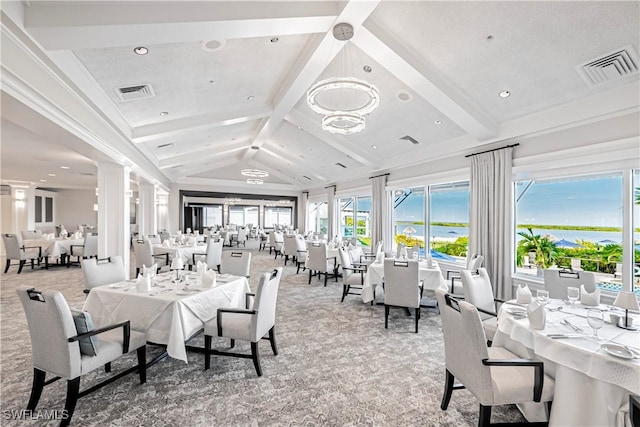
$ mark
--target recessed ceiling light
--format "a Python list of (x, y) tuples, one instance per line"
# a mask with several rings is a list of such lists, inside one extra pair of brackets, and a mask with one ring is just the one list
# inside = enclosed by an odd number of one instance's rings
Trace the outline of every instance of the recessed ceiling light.
[(365, 65), (363, 68), (363, 69), (366, 73), (370, 73), (372, 70), (372, 69), (369, 65)]
[(488, 35), (486, 38), (487, 41), (491, 41), (495, 38), (491, 35)]
[(207, 52), (212, 52), (220, 50), (224, 48), (226, 44), (226, 40), (225, 39), (221, 39), (219, 40), (206, 40), (201, 42), (201, 49)]
[(61, 169), (64, 169), (67, 170), (71, 168), (68, 166), (60, 166)]
[(376, 145), (372, 145), (371, 148), (373, 149), (377, 149), (377, 146)]
[(247, 100), (251, 101), (251, 100), (255, 99), (255, 96), (251, 95), (247, 97)]
[(253, 150), (258, 150), (261, 148), (258, 146), (251, 146), (250, 148)]
[(49, 173), (48, 176), (53, 177), (55, 177), (57, 175), (53, 173)]
[(277, 43), (279, 40), (279, 38), (277, 37), (273, 37), (270, 39), (271, 43)]
[(160, 113), (160, 116), (167, 116), (169, 113), (165, 111), (164, 111)]
[(507, 90), (506, 90), (499, 92), (499, 96), (502, 98), (508, 98), (511, 94), (511, 92)]
[(134, 53), (135, 53), (138, 55), (145, 55), (148, 53), (148, 49), (145, 47), (141, 46), (133, 49)]
[(437, 125), (441, 125), (442, 123), (443, 122), (439, 119), (437, 119), (433, 122)]
[(47, 182), (47, 180), (45, 179), (40, 179), (40, 182)]
[(303, 130), (304, 129), (300, 126), (297, 126), (298, 131), (299, 130)]
[(397, 98), (402, 102), (408, 102), (412, 100), (412, 98), (411, 94), (408, 93), (403, 91), (399, 91), (401, 92), (397, 92)]

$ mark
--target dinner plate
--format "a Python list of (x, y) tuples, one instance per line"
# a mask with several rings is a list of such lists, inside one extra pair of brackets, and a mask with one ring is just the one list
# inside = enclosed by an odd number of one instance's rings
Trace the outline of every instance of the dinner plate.
[(639, 355), (630, 351), (621, 345), (614, 344), (608, 343), (610, 344), (602, 344), (601, 349), (606, 352), (613, 356), (625, 359), (632, 359), (640, 357)]

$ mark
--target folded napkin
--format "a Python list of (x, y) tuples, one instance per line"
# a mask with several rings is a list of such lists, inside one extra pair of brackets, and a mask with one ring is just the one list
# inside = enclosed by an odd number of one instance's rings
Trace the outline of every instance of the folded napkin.
[(216, 274), (215, 270), (211, 269), (212, 270), (206, 270), (202, 272), (202, 283), (201, 287), (204, 288), (210, 288), (216, 286)]
[(380, 263), (384, 263), (385, 254), (383, 253), (379, 253), (376, 257), (376, 262)]
[(76, 231), (74, 235), (74, 238), (76, 239), (80, 239), (84, 236), (82, 236), (82, 232), (80, 231)]
[(527, 304), (531, 303), (532, 299), (532, 294), (530, 290), (527, 285), (519, 285), (517, 289), (516, 296), (517, 303), (522, 304)]
[(202, 283), (202, 278), (204, 273), (207, 269), (207, 267), (208, 267), (206, 263), (199, 260), (198, 259), (196, 266), (196, 278), (198, 283)]
[(428, 268), (432, 268), (434, 267), (434, 263), (432, 258), (431, 255), (427, 255), (426, 259), (427, 261), (427, 266)]
[(527, 309), (527, 313), (529, 321), (530, 327), (533, 329), (537, 329), (539, 330), (544, 329), (545, 325), (546, 317), (544, 306), (539, 304), (535, 301), (528, 305)]
[(149, 292), (151, 289), (151, 277), (147, 275), (143, 274), (142, 274), (140, 275), (139, 275), (136, 281), (136, 292)]
[(593, 293), (588, 293), (583, 285), (581, 285), (580, 290), (580, 301), (583, 305), (590, 306), (598, 306), (600, 303), (600, 289), (596, 289)]
[(170, 240), (172, 239), (165, 239), (163, 243), (163, 247), (168, 248), (172, 247), (171, 246), (171, 242)]
[(151, 279), (155, 278), (158, 267), (158, 263), (154, 263), (154, 264), (149, 267), (148, 267), (144, 265), (143, 266), (142, 272), (145, 277), (149, 277), (149, 279)]

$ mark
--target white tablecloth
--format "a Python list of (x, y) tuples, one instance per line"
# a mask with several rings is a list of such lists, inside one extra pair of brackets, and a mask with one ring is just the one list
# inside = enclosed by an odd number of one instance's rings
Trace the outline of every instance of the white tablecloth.
[[(439, 265), (434, 261), (431, 268), (429, 268), (426, 261), (419, 261), (419, 277), (423, 284), (423, 290), (435, 290), (439, 288), (444, 290), (448, 290), (447, 284), (442, 275)], [(376, 285), (382, 286), (384, 274), (384, 264), (376, 261), (369, 265), (364, 278), (364, 283), (362, 291), (362, 297), (364, 304), (373, 301), (374, 297), (374, 290)]]
[(185, 264), (192, 260), (192, 255), (195, 253), (202, 254), (206, 253), (207, 244), (201, 244), (193, 246), (188, 246), (172, 245), (168, 247), (163, 244), (158, 244), (153, 246), (153, 255), (159, 255), (169, 253), (172, 258), (181, 257)]
[[(232, 276), (227, 283), (222, 283), (222, 278), (218, 276), (217, 286), (207, 289), (200, 289), (193, 284), (188, 287), (200, 290), (186, 293), (184, 283), (173, 284), (170, 280), (173, 274), (158, 275), (157, 284), (164, 287), (153, 287), (151, 292), (136, 293), (135, 282), (126, 282), (116, 285), (108, 285), (92, 288), (83, 308), (91, 314), (96, 328), (124, 321), (130, 320), (132, 329), (146, 334), (147, 341), (167, 345), (168, 356), (187, 362), (185, 341), (203, 328), (204, 323), (217, 317), (217, 308), (244, 308), (246, 292), (250, 292), (248, 281), (245, 277)], [(118, 288), (112, 287), (125, 284), (127, 286)]]
[(57, 238), (52, 240), (40, 239), (28, 239), (23, 241), (23, 246), (40, 246), (42, 249), (43, 256), (55, 257), (59, 257), (63, 254), (69, 254), (71, 245), (84, 245), (84, 238), (78, 239), (69, 239)]
[[(534, 330), (530, 328), (528, 318), (516, 319), (506, 311), (516, 306), (508, 303), (501, 306), (498, 323), (498, 330), (493, 341), (493, 345), (506, 347), (523, 357), (535, 357), (545, 362), (545, 372), (555, 379), (555, 395), (550, 418), (550, 426), (623, 426), (625, 406), (628, 402), (629, 393), (640, 394), (640, 359), (627, 360), (612, 356), (600, 349), (600, 345), (608, 342), (627, 345), (640, 351), (640, 331), (628, 331), (607, 323), (599, 332), (600, 340), (595, 340), (586, 318), (587, 308), (579, 304), (575, 307), (567, 306), (561, 301), (553, 300), (546, 308), (551, 309), (562, 307), (561, 311), (547, 310), (545, 330)], [(570, 327), (559, 323), (563, 319), (567, 319), (576, 326), (583, 329), (585, 337), (562, 339), (552, 339), (546, 336), (550, 333), (576, 333)]]

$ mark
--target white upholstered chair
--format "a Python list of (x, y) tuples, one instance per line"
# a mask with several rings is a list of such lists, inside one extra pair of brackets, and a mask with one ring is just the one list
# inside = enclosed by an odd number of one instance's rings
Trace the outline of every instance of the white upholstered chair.
[(237, 236), (236, 241), (236, 246), (240, 247), (241, 243), (244, 247), (246, 247), (247, 233), (247, 228), (245, 227), (239, 227)]
[[(492, 406), (532, 402), (551, 402), (553, 398), (554, 380), (544, 374), (544, 366), (542, 361), (521, 358), (504, 347), (487, 347), (483, 325), (476, 307), (465, 301), (459, 301), (438, 288), (436, 295), (440, 308), (444, 340), (446, 377), (441, 409), (447, 410), (453, 390), (465, 388), (478, 399), (480, 404), (479, 427), (489, 426)], [(454, 386), (454, 379), (463, 384)]]
[(80, 265), (80, 259), (92, 258), (98, 256), (98, 234), (85, 234), (83, 245), (70, 245), (69, 260), (68, 258), (67, 266), (71, 265), (71, 257), (77, 257), (76, 264)]
[(251, 259), (251, 252), (245, 251), (232, 251), (228, 250), (222, 252), (221, 258), (220, 271), (223, 274), (229, 274), (237, 276), (250, 277)]
[(269, 254), (272, 254), (272, 249), (275, 253), (275, 257), (282, 254), (282, 252), (284, 245), (284, 237), (282, 232), (273, 230), (268, 235)]
[(286, 266), (287, 263), (290, 257), (294, 264), (297, 256), (297, 245), (296, 241), (297, 235), (283, 235), (283, 241), (284, 241), (283, 245), (284, 265)]
[(309, 270), (309, 283), (310, 285), (312, 276), (317, 275), (319, 279), (324, 274), (324, 286), (326, 286), (329, 277), (335, 278), (337, 283), (337, 261), (336, 257), (328, 258), (326, 244), (314, 242), (308, 246), (308, 255), (307, 266)]
[(342, 271), (343, 291), (341, 301), (342, 303), (347, 295), (361, 295), (361, 293), (357, 293), (349, 292), (353, 289), (362, 290), (364, 282), (364, 275), (367, 270), (367, 266), (354, 266), (349, 253), (345, 248), (339, 248), (339, 254)]
[[(268, 336), (274, 355), (278, 355), (275, 338), (275, 324), (277, 296), (283, 268), (279, 267), (271, 273), (264, 273), (261, 277), (257, 290), (255, 294), (247, 294), (245, 309), (219, 308), (215, 319), (206, 323), (204, 327), (205, 341), (205, 370), (209, 369), (211, 354), (222, 355), (252, 359), (258, 376), (262, 376), (258, 345), (259, 341)], [(238, 353), (224, 352), (212, 349), (211, 341), (213, 336), (231, 338), (231, 349), (235, 346), (235, 339), (251, 342), (251, 355)]]
[[(34, 412), (44, 387), (57, 379), (67, 379), (67, 393), (65, 408), (67, 417), (63, 419), (60, 425), (65, 426), (69, 424), (76, 405), (77, 399), (125, 375), (138, 370), (141, 384), (146, 383), (146, 339), (144, 334), (131, 330), (129, 321), (123, 322), (98, 329), (94, 329), (89, 315), (84, 312), (79, 312), (74, 316), (62, 294), (56, 291), (39, 291), (27, 286), (23, 286), (16, 288), (26, 315), (31, 341), (34, 376), (30, 398), (26, 409)], [(80, 393), (80, 380), (82, 376), (103, 366), (110, 366), (111, 362), (133, 350), (137, 351), (137, 365), (122, 372)], [(59, 377), (45, 381), (47, 373)]]
[(303, 236), (299, 234), (297, 235), (295, 240), (296, 244), (296, 263), (297, 269), (296, 274), (298, 274), (301, 266), (303, 267), (303, 271), (306, 270), (306, 264), (308, 253), (306, 242)]
[(21, 231), (22, 240), (35, 239), (43, 239), (43, 233), (39, 230), (25, 230)]
[(465, 300), (476, 307), (480, 313), (480, 317), (489, 343), (491, 343), (497, 330), (497, 304), (505, 301), (495, 298), (490, 279), (485, 268), (479, 268), (476, 275), (474, 271), (468, 270), (461, 270), (460, 274), (462, 282)]
[(223, 241), (220, 239), (215, 239), (209, 238), (207, 241), (206, 253), (193, 253), (192, 257), (189, 261), (189, 269), (192, 269), (192, 266), (197, 265), (197, 261), (202, 261), (206, 263), (208, 267), (215, 270), (220, 271), (220, 266), (222, 262), (222, 255)]
[[(466, 270), (470, 271), (475, 272), (481, 267), (484, 260), (484, 257), (478, 254), (473, 254), (467, 261)], [(447, 270), (446, 276), (446, 280), (451, 279), (451, 287), (450, 289), (451, 293), (456, 294), (454, 286), (456, 280), (461, 280), (461, 270)]]
[(32, 269), (34, 268), (34, 264), (37, 260), (38, 264), (43, 257), (45, 261), (45, 268), (48, 268), (48, 256), (42, 256), (42, 248), (39, 246), (24, 246), (16, 234), (10, 234), (4, 233), (2, 236), (5, 247), (6, 265), (3, 273), (7, 273), (12, 260), (18, 261), (19, 265), (17, 274), (20, 274), (27, 260), (30, 260)]
[(388, 320), (390, 307), (414, 308), (415, 314), (415, 332), (418, 333), (418, 324), (420, 317), (420, 303), (422, 295), (422, 289), (419, 277), (419, 270), (418, 261), (413, 260), (401, 261), (388, 258), (384, 262), (384, 294), (385, 316), (385, 329), (388, 329)]
[[(146, 238), (133, 240), (133, 246), (136, 262), (136, 278), (143, 266), (150, 267), (157, 262), (154, 258), (159, 258), (165, 260), (165, 264), (167, 266), (168, 254), (162, 254), (154, 255), (153, 250), (152, 243)], [(158, 273), (160, 270), (161, 266), (158, 267)]]
[(98, 258), (85, 259), (81, 260), (85, 286), (84, 292), (87, 293), (93, 288), (99, 286), (126, 281), (126, 274), (122, 256), (114, 256), (106, 259), (96, 259)]
[(584, 285), (587, 292), (594, 292), (596, 287), (596, 280), (594, 272), (564, 270), (560, 269), (545, 269), (543, 273), (545, 288), (549, 293), (549, 297), (555, 299), (567, 299), (567, 287), (575, 287), (580, 288), (580, 285)]

